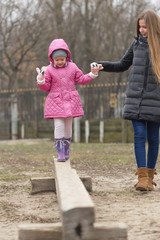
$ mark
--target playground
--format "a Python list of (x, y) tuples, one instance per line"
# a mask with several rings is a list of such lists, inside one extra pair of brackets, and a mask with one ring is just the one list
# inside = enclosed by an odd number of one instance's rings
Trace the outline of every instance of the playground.
[[(160, 238), (160, 211), (159, 207), (160, 195), (160, 180), (159, 175), (160, 163), (158, 158), (157, 169), (158, 175), (155, 176), (155, 181), (157, 184), (155, 191), (149, 192), (135, 192), (134, 185), (137, 181), (137, 176), (135, 176), (136, 168), (134, 153), (133, 144), (119, 144), (113, 143), (106, 144), (99, 143), (97, 144), (71, 143), (71, 157), (70, 159), (72, 168), (75, 168), (79, 175), (88, 176), (92, 177), (92, 192), (89, 193), (95, 205), (96, 215), (96, 222), (102, 222), (108, 224), (115, 222), (124, 222), (128, 227), (128, 240), (156, 240)], [(31, 184), (30, 179), (34, 177), (54, 177), (54, 165), (53, 156), (56, 156), (56, 151), (52, 140), (46, 139), (39, 140), (26, 140), (4, 141), (0, 141), (0, 224), (1, 240), (18, 240), (18, 225), (25, 223), (56, 223), (61, 222), (60, 216), (60, 212), (57, 200), (57, 195), (53, 192), (48, 192), (31, 195)]]

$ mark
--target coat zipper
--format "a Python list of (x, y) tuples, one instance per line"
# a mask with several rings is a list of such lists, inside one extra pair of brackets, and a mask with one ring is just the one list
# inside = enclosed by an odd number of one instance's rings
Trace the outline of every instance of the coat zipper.
[(147, 83), (148, 70), (149, 64), (149, 57), (147, 57), (145, 69), (144, 79), (142, 92), (141, 93), (141, 99), (139, 105), (138, 117), (139, 119), (140, 109), (140, 108), (143, 96), (144, 90), (146, 89)]

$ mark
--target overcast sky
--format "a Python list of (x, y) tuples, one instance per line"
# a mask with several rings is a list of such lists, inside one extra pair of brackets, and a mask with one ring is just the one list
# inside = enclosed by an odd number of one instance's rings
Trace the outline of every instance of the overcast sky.
[(158, 0), (151, 0), (151, 2), (155, 4), (156, 6), (156, 4), (160, 5), (160, 1)]

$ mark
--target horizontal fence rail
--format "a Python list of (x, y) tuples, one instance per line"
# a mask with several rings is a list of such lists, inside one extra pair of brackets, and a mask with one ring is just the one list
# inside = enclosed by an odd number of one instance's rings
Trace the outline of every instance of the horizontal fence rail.
[[(47, 125), (50, 126), (50, 130), (45, 129), (46, 122), (44, 119), (44, 111), (45, 101), (48, 93), (44, 92), (40, 90), (36, 87), (37, 88), (23, 88), (15, 90), (0, 90), (0, 139), (7, 138), (14, 138), (18, 137), (25, 138), (25, 131), (33, 131), (28, 129), (33, 125), (36, 132), (34, 137), (37, 137), (40, 133), (44, 138), (48, 131), (50, 132), (53, 127), (53, 123), (48, 120)], [(80, 119), (85, 120), (96, 119), (100, 121), (106, 119), (114, 119), (121, 118), (122, 116), (123, 107), (124, 103), (126, 86), (128, 84), (124, 83), (93, 83), (85, 85), (78, 85), (76, 86), (81, 98), (82, 104), (84, 111), (84, 116)], [(101, 125), (101, 142), (102, 142), (104, 127), (102, 122)], [(88, 139), (88, 136), (85, 137)]]
[[(125, 95), (126, 83), (122, 83), (118, 84), (110, 83), (102, 84), (97, 84), (83, 85), (77, 85), (77, 89), (79, 93), (81, 98), (82, 104), (85, 114), (84, 118), (88, 119), (92, 118), (101, 119), (114, 117), (112, 118), (122, 117), (122, 110), (124, 102)], [(16, 99), (18, 104), (18, 108), (19, 120), (26, 120), (26, 119), (30, 120), (43, 119), (44, 106), (47, 93), (42, 91), (37, 88), (27, 88), (23, 89), (11, 90), (4, 89), (6, 90), (0, 90), (0, 120), (8, 120), (10, 117), (10, 109), (9, 105)]]

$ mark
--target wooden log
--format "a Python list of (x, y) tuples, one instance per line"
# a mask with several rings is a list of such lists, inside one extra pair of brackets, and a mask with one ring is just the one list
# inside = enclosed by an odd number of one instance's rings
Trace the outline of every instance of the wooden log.
[(55, 240), (62, 240), (62, 224), (60, 223), (54, 223), (48, 224), (49, 223), (45, 224), (20, 224), (18, 227), (18, 240)]
[[(36, 178), (32, 178), (30, 179), (31, 183), (31, 186), (32, 188), (30, 193), (31, 195), (44, 192), (56, 192), (55, 178), (51, 177), (41, 177), (43, 178), (38, 177)], [(85, 187), (88, 192), (92, 192), (92, 181), (91, 177), (87, 176), (81, 176), (80, 178)]]
[(54, 158), (55, 169), (57, 194), (62, 216), (63, 228), (63, 232), (62, 239), (69, 240), (76, 240), (83, 239), (83, 235), (87, 230), (91, 226), (93, 225), (95, 218), (94, 205), (89, 195), (84, 186), (80, 180), (76, 171), (72, 169), (70, 165), (70, 161), (62, 162), (64, 163), (58, 162)]

